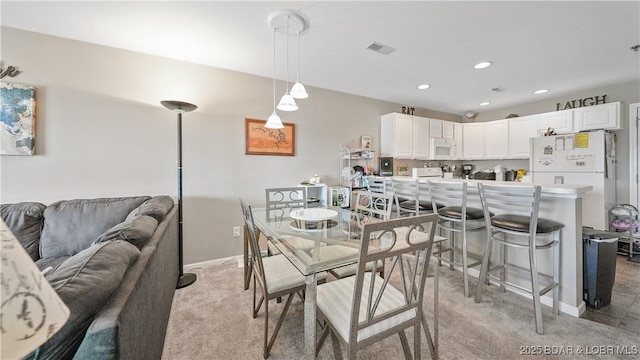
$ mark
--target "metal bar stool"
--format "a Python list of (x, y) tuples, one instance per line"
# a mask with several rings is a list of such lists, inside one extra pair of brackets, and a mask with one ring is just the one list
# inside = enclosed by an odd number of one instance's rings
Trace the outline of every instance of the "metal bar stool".
[[(553, 313), (559, 315), (559, 253), (560, 231), (564, 225), (554, 220), (538, 218), (541, 186), (515, 186), (478, 184), (483, 207), (487, 231), (487, 241), (475, 298), (476, 303), (481, 302), (481, 294), (485, 281), (493, 280), (499, 283), (502, 291), (507, 287), (518, 289), (532, 295), (533, 300), (537, 334), (543, 334), (540, 296), (553, 289)], [(506, 263), (504, 253), (505, 246), (522, 249), (527, 249), (529, 254), (529, 269)], [(553, 276), (539, 273), (537, 265), (536, 250), (553, 249)], [(531, 289), (506, 281), (505, 276), (506, 269), (518, 272), (528, 272), (531, 277)], [(491, 268), (489, 263), (493, 241), (499, 244), (500, 251), (498, 264)], [(491, 217), (490, 211), (501, 210), (503, 213)], [(547, 286), (541, 289), (540, 279), (546, 280)], [(500, 272), (499, 277), (491, 275), (495, 270)]]
[[(449, 264), (451, 269), (455, 267), (462, 267), (464, 288), (464, 296), (469, 298), (468, 269), (480, 265), (481, 255), (469, 254), (467, 243), (467, 231), (481, 231), (485, 226), (483, 214), (483, 210), (479, 208), (467, 207), (467, 182), (430, 180), (428, 184), (434, 212), (438, 214), (438, 228), (439, 234), (448, 238), (449, 244), (448, 248), (442, 250), (442, 242), (438, 242), (438, 247), (434, 254), (439, 263), (443, 261)], [(461, 248), (455, 247), (456, 233), (459, 234), (459, 239), (461, 243)], [(460, 252), (461, 260), (457, 261), (454, 257), (455, 252)], [(478, 260), (470, 264), (469, 257)], [(444, 253), (449, 253), (449, 259), (443, 257)]]

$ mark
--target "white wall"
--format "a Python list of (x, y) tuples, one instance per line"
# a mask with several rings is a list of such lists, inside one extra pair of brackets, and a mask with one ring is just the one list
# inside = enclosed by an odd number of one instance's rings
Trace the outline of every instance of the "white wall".
[[(272, 112), (272, 79), (255, 76), (2, 27), (1, 48), (3, 66), (17, 66), (23, 72), (15, 78), (6, 77), (3, 81), (28, 84), (36, 87), (36, 156), (4, 156), (0, 158), (0, 202), (36, 201), (48, 203), (64, 199), (136, 195), (167, 194), (177, 198), (176, 114), (160, 106), (160, 100), (181, 100), (199, 105), (198, 110), (183, 115), (184, 247), (186, 264), (227, 257), (241, 253), (241, 240), (232, 238), (232, 227), (243, 225), (238, 198), (243, 197), (255, 206), (264, 206), (264, 188), (297, 184), (317, 173), (327, 184), (336, 183), (340, 171), (339, 152), (341, 142), (359, 141), (360, 135), (372, 135), (374, 148), (378, 149), (380, 115), (401, 110), (401, 105), (309, 87), (310, 98), (299, 102), (300, 110), (293, 113), (279, 112), (283, 121), (296, 123), (296, 157), (245, 155), (244, 118), (266, 119)], [(461, 121), (459, 116), (416, 108), (416, 114)], [(278, 82), (278, 88), (284, 90), (284, 84)]]

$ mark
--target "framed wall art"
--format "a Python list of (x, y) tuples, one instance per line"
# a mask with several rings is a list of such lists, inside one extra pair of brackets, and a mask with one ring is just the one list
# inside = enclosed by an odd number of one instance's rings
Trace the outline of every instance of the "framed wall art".
[(275, 129), (265, 128), (266, 121), (262, 120), (245, 118), (245, 124), (246, 148), (245, 155), (270, 155), (291, 156), (295, 156), (295, 123), (283, 123), (284, 129)]
[(2, 105), (0, 108), (0, 155), (34, 155), (35, 121), (35, 106), (36, 104), (34, 87), (18, 84), (1, 82), (0, 85), (0, 102)]

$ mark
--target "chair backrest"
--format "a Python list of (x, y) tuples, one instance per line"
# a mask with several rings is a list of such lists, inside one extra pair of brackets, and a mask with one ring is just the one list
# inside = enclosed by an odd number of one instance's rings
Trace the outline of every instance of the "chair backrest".
[(478, 187), (486, 221), (489, 225), (491, 216), (489, 212), (500, 212), (515, 215), (521, 215), (530, 217), (529, 232), (534, 239), (536, 233), (539, 207), (541, 190), (541, 186), (525, 185), (491, 185), (484, 183), (478, 183)]
[(392, 178), (392, 184), (395, 195), (398, 199), (401, 202), (409, 200), (415, 203), (417, 209), (419, 199), (419, 187), (417, 179), (400, 179)]
[(467, 182), (462, 181), (429, 180), (428, 184), (430, 197), (431, 197), (433, 212), (438, 213), (438, 207), (447, 206), (457, 206), (462, 208), (462, 214), (466, 216), (467, 194)]
[(370, 192), (371, 191), (357, 191), (357, 195), (355, 205), (355, 211), (363, 214), (375, 216), (385, 220), (391, 219), (391, 213), (394, 197), (390, 194)]
[(368, 182), (368, 191), (376, 193), (386, 193), (386, 182), (385, 178), (372, 176), (367, 178)]
[(266, 282), (264, 268), (262, 261), (261, 253), (258, 242), (258, 238), (252, 213), (251, 206), (242, 199), (240, 201), (247, 235), (249, 237), (248, 241), (250, 248), (250, 255), (253, 266), (254, 275), (264, 292), (266, 289)]
[(300, 187), (290, 187), (272, 188), (268, 188), (265, 190), (266, 200), (266, 208), (303, 208), (307, 207), (307, 188), (302, 186)]
[[(357, 344), (358, 335), (371, 331), (375, 332), (376, 323), (395, 316), (399, 322), (414, 321), (420, 322), (422, 314), (422, 306), (426, 276), (436, 227), (437, 214), (428, 214), (419, 216), (399, 218), (390, 220), (365, 224), (362, 231), (359, 259), (355, 279), (353, 302), (350, 323), (349, 344)], [(366, 272), (366, 263), (376, 263), (390, 258), (391, 267), (385, 266), (385, 279), (373, 272)], [(389, 279), (398, 275), (402, 282), (402, 286), (394, 287), (389, 284)], [(402, 262), (403, 255), (417, 256), (416, 261), (410, 262)], [(384, 237), (391, 238), (390, 245), (382, 248), (379, 245)]]

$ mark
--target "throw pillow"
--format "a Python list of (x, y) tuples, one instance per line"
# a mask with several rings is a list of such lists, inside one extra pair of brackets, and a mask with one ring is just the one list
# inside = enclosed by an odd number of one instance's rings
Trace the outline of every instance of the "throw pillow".
[(44, 204), (33, 202), (21, 202), (23, 203), (7, 204), (0, 205), (0, 215), (11, 231), (19, 241), (33, 260), (36, 261), (40, 258), (39, 253), (39, 243), (44, 222), (43, 213), (46, 207)]
[[(70, 310), (70, 317), (63, 327), (44, 344), (40, 348), (36, 359), (72, 359), (80, 345), (88, 328), (99, 311), (107, 302), (114, 291), (118, 288), (123, 277), (128, 268), (138, 257), (139, 251), (136, 247), (125, 241), (116, 240), (97, 244), (86, 249), (71, 257), (57, 268), (45, 276), (60, 297)], [(26, 358), (35, 359), (35, 352)]]
[(113, 227), (98, 237), (94, 243), (98, 243), (110, 240), (121, 239), (126, 240), (134, 245), (139, 249), (143, 247), (145, 243), (153, 234), (158, 225), (158, 221), (153, 217), (146, 215), (141, 215), (125, 221)]
[(156, 196), (146, 201), (135, 209), (130, 212), (126, 220), (129, 220), (139, 215), (148, 215), (154, 218), (159, 222), (161, 222), (171, 209), (174, 205), (173, 199), (169, 196)]
[(42, 231), (40, 242), (40, 254), (41, 258), (71, 256), (90, 246), (96, 238), (110, 228), (122, 222), (130, 211), (151, 197), (145, 196), (140, 197), (107, 198), (97, 199), (85, 199), (62, 201), (49, 205), (44, 211), (44, 227)]

